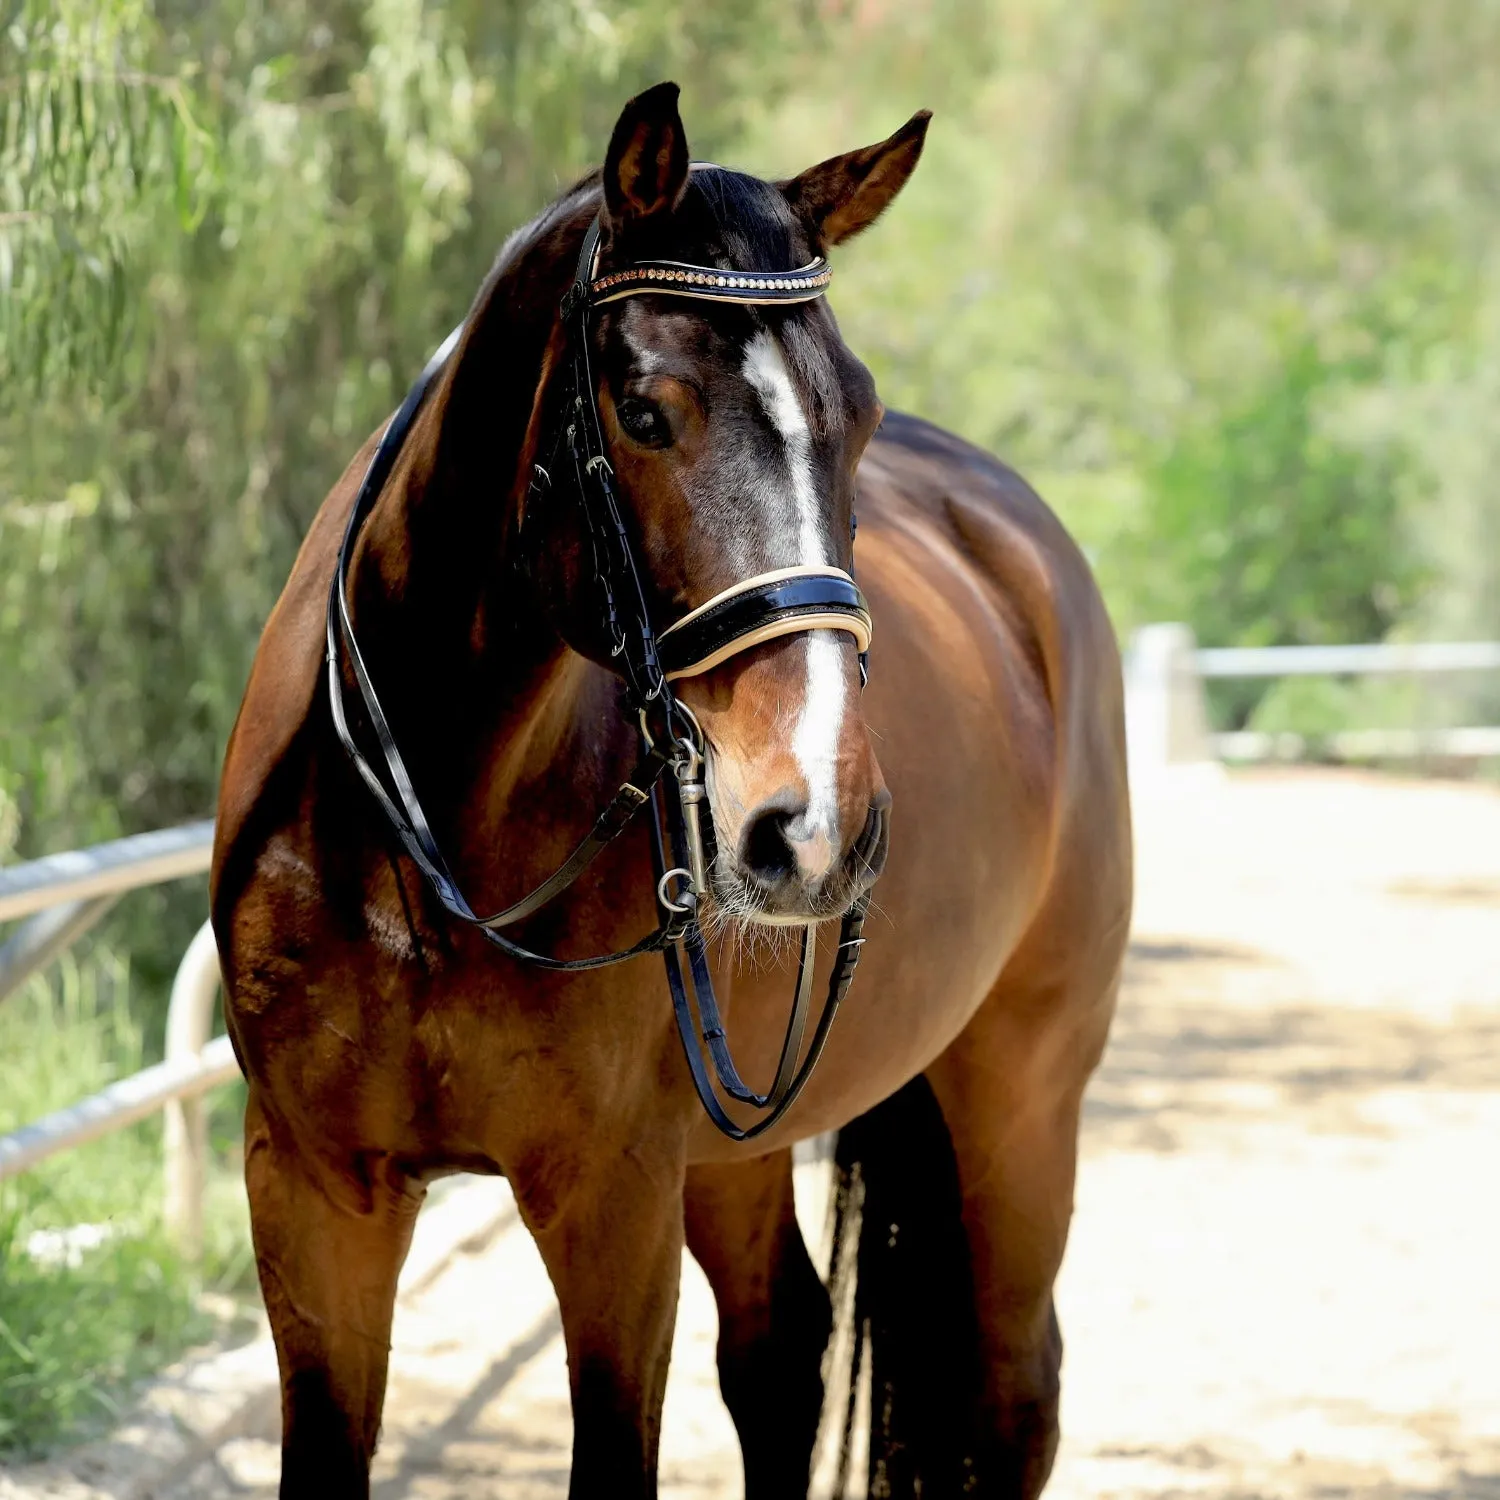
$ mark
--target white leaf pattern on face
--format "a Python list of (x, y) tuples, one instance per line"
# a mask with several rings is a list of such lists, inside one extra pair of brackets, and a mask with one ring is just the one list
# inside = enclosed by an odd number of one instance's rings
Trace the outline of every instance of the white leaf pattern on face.
[[(831, 630), (808, 632), (806, 691), (792, 739), (792, 748), (807, 785), (807, 812), (787, 827), (804, 879), (817, 880), (831, 868), (839, 848), (837, 759), (845, 705), (844, 636)], [(796, 555), (787, 560), (792, 564), (831, 566), (835, 559), (822, 525), (814, 486), (809, 424), (777, 341), (768, 331), (760, 331), (747, 343), (742, 368), (785, 446), (794, 516)]]

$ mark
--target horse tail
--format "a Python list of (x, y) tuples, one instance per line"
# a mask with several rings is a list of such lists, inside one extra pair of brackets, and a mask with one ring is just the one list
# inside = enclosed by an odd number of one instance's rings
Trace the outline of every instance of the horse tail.
[(962, 1219), (958, 1174), (949, 1130), (929, 1083), (920, 1076), (839, 1132), (835, 1153), (836, 1182), (829, 1281), (835, 1321), (824, 1372), (830, 1407), (824, 1419), (844, 1424), (831, 1497), (844, 1500), (853, 1468), (862, 1386), (869, 1388), (868, 1494), (872, 1497), (959, 1496), (978, 1492), (974, 1463), (982, 1373), (969, 1247)]

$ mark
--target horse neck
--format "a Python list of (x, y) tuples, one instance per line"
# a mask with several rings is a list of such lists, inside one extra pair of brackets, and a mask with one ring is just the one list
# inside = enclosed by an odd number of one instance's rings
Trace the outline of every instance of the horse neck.
[(407, 439), (400, 460), (364, 529), (354, 560), (354, 617), (391, 724), (429, 810), (448, 822), (461, 811), (467, 821), (475, 795), (503, 804), (518, 783), (537, 777), (550, 753), (565, 754), (576, 737), (583, 699), (598, 688), (552, 628), (522, 550), (521, 504), (539, 436), (542, 389), (561, 349), (557, 310), (570, 278), (586, 214), (576, 226), (568, 219), (492, 274), (471, 311), (464, 334)]

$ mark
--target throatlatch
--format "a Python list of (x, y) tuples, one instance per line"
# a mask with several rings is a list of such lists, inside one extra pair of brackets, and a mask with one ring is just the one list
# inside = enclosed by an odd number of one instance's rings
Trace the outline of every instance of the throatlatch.
[[(805, 302), (822, 296), (833, 274), (822, 258), (793, 271), (737, 271), (663, 260), (639, 262), (596, 276), (602, 225), (596, 216), (584, 236), (574, 282), (561, 304), (568, 354), (549, 464), (535, 466), (533, 498), (554, 488), (560, 463), (569, 464), (584, 518), (612, 654), (640, 728), (641, 754), (633, 770), (568, 859), (538, 888), (503, 911), (481, 918), (465, 899), (425, 816), (354, 635), (347, 594), (354, 545), (433, 383), (460, 340), (462, 325), (449, 335), (412, 387), (384, 433), (363, 479), (341, 545), (327, 605), (327, 679), (333, 728), (357, 771), (444, 908), (511, 957), (553, 971), (597, 969), (653, 951), (662, 952), (676, 1022), (696, 1091), (718, 1130), (739, 1141), (769, 1130), (795, 1101), (815, 1067), (858, 963), (868, 895), (861, 896), (844, 916), (826, 999), (805, 1058), (801, 1056), (810, 1017), (817, 923), (804, 928), (796, 989), (774, 1082), (764, 1094), (746, 1086), (729, 1052), (698, 917), (699, 904), (710, 896), (704, 738), (695, 717), (673, 694), (671, 682), (704, 672), (767, 640), (815, 629), (841, 629), (855, 638), (864, 675), (872, 629), (868, 607), (852, 576), (834, 567), (783, 568), (751, 578), (724, 591), (658, 633), (652, 623), (604, 443), (589, 360), (589, 317), (594, 308), (625, 297), (650, 293), (756, 305)], [(632, 946), (612, 953), (570, 960), (533, 952), (499, 931), (530, 917), (570, 887), (597, 857), (648, 805), (659, 927)], [(384, 765), (384, 776), (363, 754), (347, 719), (342, 661), (345, 655)], [(715, 1093), (714, 1080), (727, 1096), (762, 1113), (746, 1128), (734, 1123)]]

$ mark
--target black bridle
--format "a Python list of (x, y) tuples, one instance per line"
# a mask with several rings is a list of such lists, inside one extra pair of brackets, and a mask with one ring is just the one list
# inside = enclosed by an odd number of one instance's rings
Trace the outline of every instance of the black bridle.
[[(869, 893), (858, 898), (843, 918), (834, 968), (806, 1058), (798, 1065), (810, 1015), (817, 923), (805, 925), (795, 994), (773, 1085), (763, 1094), (746, 1086), (732, 1060), (711, 977), (697, 909), (710, 892), (706, 843), (705, 741), (695, 718), (672, 691), (672, 681), (709, 670), (735, 653), (778, 636), (819, 628), (845, 629), (859, 645), (862, 680), (871, 631), (869, 610), (852, 576), (836, 568), (791, 568), (760, 575), (725, 591), (658, 633), (651, 620), (603, 441), (589, 359), (589, 315), (601, 304), (646, 292), (758, 305), (805, 302), (822, 296), (832, 273), (821, 258), (792, 272), (740, 272), (669, 261), (638, 262), (596, 277), (601, 228), (597, 217), (585, 234), (574, 282), (560, 305), (569, 355), (548, 465), (535, 465), (530, 500), (555, 487), (558, 468), (566, 463), (579, 498), (612, 654), (640, 728), (640, 758), (584, 839), (547, 881), (503, 911), (481, 918), (465, 899), (425, 816), (354, 635), (346, 591), (354, 546), (430, 389), (463, 333), (456, 328), (430, 360), (383, 434), (355, 500), (339, 553), (327, 607), (327, 678), (333, 726), (352, 763), (444, 908), (512, 958), (553, 971), (593, 970), (658, 950), (663, 955), (674, 1014), (696, 1091), (714, 1124), (731, 1139), (748, 1140), (770, 1129), (795, 1101), (815, 1067), (857, 966)], [(663, 915), (656, 929), (625, 950), (568, 960), (534, 952), (503, 934), (566, 891), (648, 803), (656, 897)], [(357, 745), (345, 709), (342, 658), (346, 658), (386, 770), (383, 777)], [(726, 1095), (763, 1113), (754, 1124), (742, 1128), (730, 1118), (714, 1091), (714, 1078)]]

